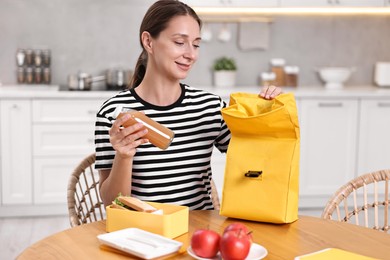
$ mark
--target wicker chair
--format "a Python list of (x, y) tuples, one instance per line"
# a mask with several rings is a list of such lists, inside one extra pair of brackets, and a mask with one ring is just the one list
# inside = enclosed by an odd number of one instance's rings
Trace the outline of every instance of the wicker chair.
[(388, 170), (382, 170), (362, 175), (350, 181), (337, 190), (328, 202), (323, 212), (321, 217), (325, 219), (336, 219), (343, 222), (351, 222), (355, 224), (360, 225), (377, 230), (388, 232), (389, 228), (389, 189), (390, 169)]
[(97, 171), (94, 170), (95, 156), (95, 152), (83, 159), (80, 163), (74, 170), (68, 182), (67, 196), (68, 204), (68, 208), (70, 223), (72, 227), (95, 221), (104, 219), (105, 217), (104, 205), (100, 197), (98, 184), (99, 180), (97, 175)]
[[(100, 197), (98, 185), (99, 181), (95, 175), (98, 174), (94, 170), (95, 156), (95, 152), (82, 160), (73, 172), (69, 180), (67, 194), (69, 218), (70, 218), (70, 224), (72, 227), (91, 222), (104, 219), (105, 217), (104, 205)], [(213, 180), (211, 180), (211, 193), (213, 205), (216, 210), (220, 210), (220, 203), (219, 198), (215, 184)]]
[(215, 183), (213, 179), (211, 179), (211, 192), (212, 202), (215, 210), (219, 210), (220, 208), (220, 202), (219, 197)]

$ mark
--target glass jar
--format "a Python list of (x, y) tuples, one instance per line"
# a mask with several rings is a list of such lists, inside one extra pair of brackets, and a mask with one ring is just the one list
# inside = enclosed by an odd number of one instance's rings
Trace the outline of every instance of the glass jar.
[(22, 49), (18, 48), (16, 54), (16, 58), (17, 66), (20, 67), (25, 65), (26, 59), (26, 53), (24, 49)]
[(261, 86), (267, 86), (274, 85), (275, 83), (276, 76), (274, 72), (265, 72), (261, 73)]
[(34, 81), (37, 85), (38, 84), (42, 83), (42, 68), (38, 67), (35, 67), (34, 70)]
[(34, 64), (36, 67), (40, 67), (42, 64), (42, 51), (38, 49), (34, 50)]
[(45, 49), (43, 50), (42, 51), (42, 61), (43, 65), (47, 67), (50, 66), (51, 60), (51, 53), (50, 49)]
[(290, 87), (297, 87), (298, 83), (299, 66), (286, 66), (284, 72), (285, 70), (285, 86)]
[(25, 75), (25, 68), (23, 67), (18, 67), (17, 70), (17, 81), (19, 84), (24, 83), (25, 83), (26, 78)]
[(284, 59), (279, 59), (271, 59), (271, 71), (274, 72), (276, 77), (274, 85), (280, 87), (285, 85), (285, 76), (284, 69), (285, 63), (286, 63)]
[(32, 66), (33, 64), (33, 50), (31, 49), (26, 49), (25, 53), (26, 57), (26, 65), (28, 66)]
[(174, 132), (168, 128), (155, 121), (147, 116), (143, 113), (133, 109), (127, 108), (123, 108), (118, 112), (116, 111), (117, 116), (115, 117), (118, 119), (126, 114), (130, 114), (130, 118), (124, 123), (123, 122), (123, 127), (127, 127), (135, 124), (138, 122), (142, 123), (148, 131), (143, 138), (148, 139), (150, 143), (157, 147), (164, 150), (169, 147), (174, 137)]
[(46, 84), (50, 84), (51, 82), (51, 69), (49, 67), (45, 67), (43, 70), (43, 83)]
[(33, 68), (31, 67), (27, 67), (26, 70), (26, 78), (25, 82), (29, 84), (33, 84), (34, 82), (34, 77)]

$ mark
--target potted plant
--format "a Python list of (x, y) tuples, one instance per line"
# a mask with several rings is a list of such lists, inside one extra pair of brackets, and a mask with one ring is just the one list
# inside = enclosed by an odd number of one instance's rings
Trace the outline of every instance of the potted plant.
[(236, 64), (234, 59), (226, 57), (222, 57), (217, 59), (214, 63), (213, 69), (214, 73), (214, 86), (230, 87), (235, 86), (236, 82), (236, 71), (237, 69)]

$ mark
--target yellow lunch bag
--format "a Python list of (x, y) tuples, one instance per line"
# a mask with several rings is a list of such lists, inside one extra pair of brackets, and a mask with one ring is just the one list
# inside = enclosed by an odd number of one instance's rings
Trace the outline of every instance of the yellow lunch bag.
[(230, 105), (222, 110), (222, 115), (231, 133), (231, 138), (227, 153), (220, 214), (229, 217), (255, 221), (275, 223), (290, 223), (298, 219), (299, 174), (300, 132), (295, 99), (292, 93), (281, 94), (272, 100), (265, 100), (256, 94), (242, 93), (233, 93), (230, 97)]

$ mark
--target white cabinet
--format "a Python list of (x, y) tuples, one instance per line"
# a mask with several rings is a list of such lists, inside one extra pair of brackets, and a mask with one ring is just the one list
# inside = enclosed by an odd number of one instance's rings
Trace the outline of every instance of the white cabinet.
[(42, 99), (28, 98), (6, 99), (0, 100), (0, 159), (1, 193), (0, 216), (54, 214), (63, 214), (67, 212), (67, 185), (69, 177), (73, 170), (83, 158), (94, 151), (94, 128), (96, 114), (103, 101), (107, 98), (70, 99), (52, 98)]
[(66, 209), (67, 198), (66, 196), (69, 177), (72, 171), (81, 160), (82, 157), (73, 157), (59, 156), (50, 158), (44, 157), (35, 157), (33, 170), (34, 174), (33, 186), (34, 188), (34, 205), (40, 205), (51, 204), (62, 205)]
[(359, 152), (358, 156), (358, 170), (359, 174), (366, 173), (382, 169), (390, 169), (390, 99), (384, 99), (382, 100), (362, 100), (361, 103), (360, 115), (361, 113), (360, 122)]
[(324, 206), (328, 198), (343, 184), (352, 179), (355, 175), (355, 167), (358, 119), (358, 100), (336, 99), (300, 99), (299, 112), (301, 135), (300, 188), (301, 206)]
[(72, 171), (80, 160), (94, 151), (94, 124), (97, 111), (103, 101), (98, 99), (60, 100), (62, 99), (50, 99), (48, 100), (33, 100), (33, 120), (32, 124), (33, 136), (33, 147), (32, 152), (34, 167), (34, 203), (38, 205), (56, 203), (61, 204), (66, 204), (67, 182)]
[(1, 121), (0, 128), (0, 132), (1, 174), (1, 185), (2, 205), (6, 205), (29, 204), (33, 202), (32, 195), (32, 172), (31, 174), (32, 164), (31, 152), (32, 144), (31, 135), (32, 131), (31, 122), (31, 101), (24, 99), (17, 99), (13, 100), (0, 100), (0, 115)]
[(192, 7), (277, 7), (279, 4), (279, 0), (186, 0), (182, 1), (184, 2)]
[(383, 7), (386, 0), (280, 0), (280, 5), (283, 7)]

